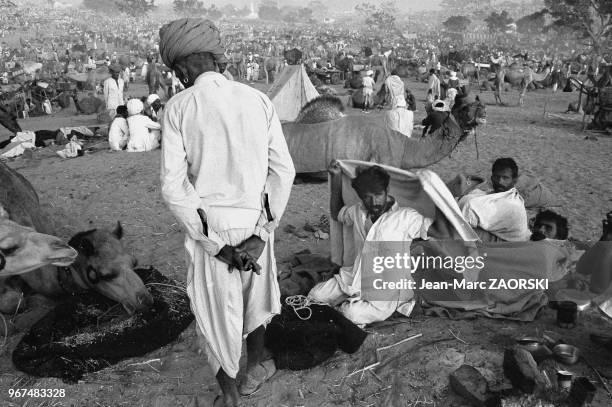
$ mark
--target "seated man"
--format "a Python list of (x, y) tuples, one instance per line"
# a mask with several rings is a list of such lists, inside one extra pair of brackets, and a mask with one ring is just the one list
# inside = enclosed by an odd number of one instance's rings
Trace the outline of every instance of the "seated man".
[(498, 241), (528, 241), (531, 235), (528, 227), (527, 214), (523, 199), (515, 187), (518, 176), (518, 166), (512, 158), (498, 158), (492, 166), (491, 187), (484, 190), (478, 188), (473, 190), (458, 201), (464, 217), (475, 230), (483, 241), (493, 242)]
[(574, 273), (577, 260), (583, 252), (576, 249), (572, 243), (568, 241), (569, 232), (568, 221), (565, 217), (551, 210), (544, 210), (536, 215), (533, 223), (531, 241), (546, 241), (554, 245), (566, 255), (562, 260), (557, 260), (555, 267), (550, 268), (550, 272), (547, 277), (549, 281), (549, 291), (554, 291), (565, 288), (579, 288), (585, 286), (584, 279)]
[[(428, 134), (432, 133), (436, 130), (441, 127), (444, 122), (449, 118), (450, 114), (450, 109), (448, 105), (445, 101), (439, 99), (434, 101), (430, 111), (427, 111), (427, 117), (422, 120), (422, 125), (424, 126), (422, 136), (424, 137)], [(426, 106), (426, 110), (428, 109)]]
[(546, 239), (557, 240), (566, 240), (568, 237), (569, 231), (567, 218), (564, 217), (551, 210), (545, 210), (537, 214), (535, 218), (532, 230), (531, 241), (538, 241)]
[(378, 165), (359, 170), (351, 184), (361, 199), (360, 203), (350, 206), (344, 206), (342, 195), (342, 175), (339, 163), (335, 160), (328, 169), (331, 175), (331, 196), (330, 200), (331, 218), (347, 226), (352, 226), (355, 245), (356, 258), (353, 265), (342, 267), (339, 273), (329, 280), (315, 286), (309, 293), (309, 299), (337, 306), (341, 313), (350, 320), (359, 325), (385, 320), (397, 311), (409, 316), (414, 304), (411, 290), (398, 290), (396, 298), (386, 301), (367, 301), (361, 298), (361, 263), (363, 246), (366, 241), (397, 241), (410, 242), (417, 238), (426, 238), (426, 233), (433, 220), (425, 217), (412, 208), (400, 207), (393, 197), (388, 195), (390, 175)]

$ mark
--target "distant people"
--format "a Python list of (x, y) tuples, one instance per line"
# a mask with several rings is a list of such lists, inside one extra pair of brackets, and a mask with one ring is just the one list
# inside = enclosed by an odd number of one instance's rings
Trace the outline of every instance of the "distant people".
[(124, 86), (124, 80), (120, 77), (121, 71), (121, 67), (115, 64), (110, 66), (109, 70), (112, 76), (104, 81), (103, 91), (106, 108), (112, 120), (115, 116), (117, 107), (124, 104), (124, 98), (123, 94)]
[(130, 99), (127, 104), (127, 108), (129, 117), (127, 119), (130, 137), (127, 146), (127, 151), (132, 152), (141, 152), (154, 150), (160, 146), (161, 134), (161, 125), (155, 122), (143, 114), (144, 106), (142, 102), (138, 99)]
[(476, 188), (459, 200), (459, 206), (465, 218), (480, 236), (483, 241), (529, 241), (531, 233), (528, 227), (527, 215), (523, 199), (515, 187), (518, 177), (518, 166), (512, 158), (499, 158), (493, 163), (492, 170), (491, 183), (482, 189)]
[(460, 87), (460, 81), (458, 77), (457, 76), (457, 72), (453, 71), (450, 71), (450, 75), (448, 81), (448, 89), (454, 88), (454, 89), (458, 91)]
[(365, 75), (362, 79), (363, 90), (364, 100), (364, 107), (362, 111), (369, 114), (369, 110), (374, 104), (374, 88), (375, 82), (373, 78), (374, 71), (368, 70)]
[(126, 149), (130, 136), (128, 124), (127, 120), (128, 116), (128, 110), (126, 105), (119, 105), (116, 110), (116, 115), (111, 124), (108, 133), (110, 149), (114, 151), (120, 151)]
[(433, 95), (441, 95), (441, 92), (440, 81), (436, 75), (434, 70), (432, 67), (429, 72), (428, 87), (432, 92)]
[(423, 137), (434, 132), (441, 127), (443, 123), (447, 120), (450, 114), (450, 109), (445, 101), (439, 99), (433, 102), (431, 109), (428, 113), (425, 119), (422, 120), (422, 125), (424, 126), (422, 135)]
[(146, 102), (148, 108), (147, 110), (147, 114), (150, 118), (158, 123), (163, 115), (164, 106), (161, 101), (160, 97), (156, 94), (152, 94), (147, 97)]
[(405, 85), (399, 76), (395, 75), (395, 72), (391, 72), (393, 73), (385, 80), (384, 85), (387, 90), (387, 96), (391, 109), (385, 113), (384, 117), (386, 126), (391, 129), (399, 132), (411, 138), (414, 123), (413, 112), (408, 109), (408, 104), (405, 98)]

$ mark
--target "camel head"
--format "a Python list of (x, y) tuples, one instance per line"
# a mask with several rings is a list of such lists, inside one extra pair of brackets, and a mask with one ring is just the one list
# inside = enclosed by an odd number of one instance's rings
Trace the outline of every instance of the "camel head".
[(480, 100), (478, 96), (476, 96), (473, 102), (469, 102), (464, 98), (456, 99), (455, 105), (453, 107), (452, 112), (462, 129), (466, 132), (473, 130), (477, 126), (486, 123), (486, 107)]
[(29, 272), (47, 265), (68, 266), (78, 257), (76, 251), (67, 244), (57, 237), (36, 232), (33, 228), (26, 227), (8, 219), (8, 213), (0, 206), (0, 277), (12, 276)]
[(108, 298), (121, 303), (129, 314), (133, 314), (137, 311), (144, 311), (153, 304), (153, 299), (150, 293), (133, 269), (137, 263), (134, 257), (128, 253), (120, 240), (123, 234), (122, 226), (118, 222), (116, 228), (112, 231), (95, 229), (76, 234), (68, 243), (78, 251), (78, 257), (71, 267), (73, 277), (81, 287), (93, 289)]
[(14, 133), (21, 132), (22, 130), (17, 120), (16, 114), (11, 111), (7, 110), (5, 107), (0, 104), (0, 124), (7, 128), (9, 130)]

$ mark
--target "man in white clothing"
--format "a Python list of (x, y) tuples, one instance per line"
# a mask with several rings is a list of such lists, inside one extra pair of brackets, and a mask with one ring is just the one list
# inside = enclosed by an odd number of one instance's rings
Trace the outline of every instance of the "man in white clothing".
[[(264, 345), (265, 324), (282, 309), (273, 249), (274, 233), (288, 201), (295, 171), (275, 108), (266, 95), (246, 85), (228, 80), (221, 74), (227, 63), (218, 30), (211, 21), (193, 18), (177, 20), (163, 26), (160, 32), (160, 53), (165, 64), (174, 70), (186, 89), (167, 102), (162, 121), (162, 163), (161, 178), (162, 194), (170, 209), (186, 230), (185, 244), (187, 255), (187, 290), (197, 323), (197, 330), (206, 342), (204, 350), (223, 392), (215, 401), (214, 406), (238, 406), (240, 395), (253, 394), (275, 371), (273, 359), (265, 360)], [(243, 335), (247, 335), (247, 364), (245, 378), (238, 387), (236, 381), (241, 353)], [(249, 272), (252, 267), (260, 274)]]
[[(351, 183), (362, 202), (351, 206), (345, 206), (342, 196), (342, 176), (340, 164), (336, 161), (329, 167), (331, 188), (330, 206), (331, 218), (347, 226), (352, 226), (357, 256), (353, 264), (341, 268), (339, 273), (330, 279), (313, 287), (308, 296), (313, 300), (335, 306), (345, 317), (359, 325), (385, 320), (397, 311), (409, 316), (415, 304), (411, 290), (403, 289), (391, 292), (385, 301), (369, 301), (364, 299), (361, 285), (365, 242), (402, 242), (409, 247), (411, 241), (417, 238), (425, 239), (433, 220), (425, 217), (410, 207), (400, 207), (393, 197), (388, 194), (390, 176), (382, 167), (374, 166), (364, 169), (359, 169), (357, 175)], [(405, 277), (411, 276), (408, 270)]]
[(111, 118), (115, 117), (117, 107), (124, 104), (123, 89), (124, 91), (124, 80), (120, 77), (122, 69), (119, 65), (112, 65), (108, 68), (111, 73), (111, 77), (105, 80), (103, 90), (106, 107)]
[(529, 241), (531, 234), (528, 225), (528, 219), (523, 199), (515, 187), (518, 177), (518, 166), (512, 158), (499, 158), (494, 163), (492, 168), (491, 185), (486, 185), (482, 188), (477, 188), (459, 200), (459, 205), (465, 218), (480, 236), (483, 241)]
[(114, 151), (120, 151), (126, 148), (130, 137), (128, 123), (127, 124), (128, 110), (124, 104), (116, 108), (116, 115), (110, 126), (108, 136), (110, 149)]

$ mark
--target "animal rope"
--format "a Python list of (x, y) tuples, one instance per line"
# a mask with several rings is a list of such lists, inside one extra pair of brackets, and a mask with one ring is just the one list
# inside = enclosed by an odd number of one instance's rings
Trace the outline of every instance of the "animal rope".
[[(325, 303), (313, 300), (303, 295), (293, 295), (295, 296), (290, 296), (285, 299), (286, 305), (291, 306), (297, 317), (302, 320), (309, 320), (312, 315), (311, 305), (327, 305)], [(306, 317), (301, 316), (299, 312), (299, 311), (303, 310), (308, 310), (308, 316)]]

